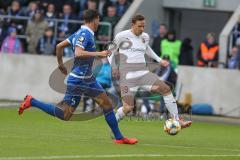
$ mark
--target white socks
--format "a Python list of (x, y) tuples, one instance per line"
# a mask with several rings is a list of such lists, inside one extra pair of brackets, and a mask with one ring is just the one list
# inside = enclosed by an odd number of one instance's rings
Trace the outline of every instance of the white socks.
[[(166, 96), (163, 96), (164, 102), (166, 106), (166, 107), (170, 113), (172, 118), (176, 120), (179, 120), (178, 111), (178, 110), (175, 98), (173, 97), (172, 93)], [(126, 115), (123, 111), (123, 107), (120, 107), (117, 111), (115, 115), (118, 122)]]
[(123, 107), (120, 107), (117, 111), (115, 115), (118, 122), (125, 116), (125, 113), (123, 111)]
[(172, 93), (166, 96), (163, 96), (164, 102), (166, 106), (166, 107), (170, 113), (172, 117), (173, 118), (177, 120), (179, 120), (178, 111), (178, 110), (175, 98), (173, 97)]

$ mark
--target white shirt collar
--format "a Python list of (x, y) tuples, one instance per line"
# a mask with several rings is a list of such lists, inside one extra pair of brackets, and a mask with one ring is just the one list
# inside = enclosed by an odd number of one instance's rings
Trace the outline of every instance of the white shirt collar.
[(94, 33), (88, 26), (84, 25), (82, 25), (81, 28), (86, 29), (93, 35), (94, 35)]
[(129, 29), (129, 32), (133, 35), (138, 38), (142, 36), (142, 33), (139, 35), (138, 36), (133, 33), (131, 29)]

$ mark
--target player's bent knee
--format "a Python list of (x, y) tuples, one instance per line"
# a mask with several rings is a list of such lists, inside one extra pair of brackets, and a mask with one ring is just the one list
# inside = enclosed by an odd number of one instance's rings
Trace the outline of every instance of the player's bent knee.
[(162, 91), (162, 95), (167, 95), (171, 92), (171, 88), (167, 85), (163, 87)]
[(171, 92), (171, 88), (166, 84), (162, 85), (160, 85), (156, 88), (155, 92), (156, 92), (164, 96), (169, 94)]
[(97, 98), (95, 98), (95, 101), (99, 104), (102, 109), (103, 107), (103, 110), (108, 110), (113, 109), (112, 106), (113, 108), (111, 100), (108, 98), (106, 94), (103, 94), (101, 95)]
[(125, 113), (131, 113), (129, 112), (133, 111), (134, 106), (126, 105), (124, 105), (123, 108)]

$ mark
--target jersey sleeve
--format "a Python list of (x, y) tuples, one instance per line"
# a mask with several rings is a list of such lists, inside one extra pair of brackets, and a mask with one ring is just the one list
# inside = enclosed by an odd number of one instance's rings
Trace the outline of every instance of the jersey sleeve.
[(145, 44), (148, 45), (149, 45), (150, 37), (147, 33), (144, 33), (145, 41), (146, 41)]
[(147, 45), (146, 52), (147, 55), (158, 62), (161, 62), (162, 59), (155, 53), (149, 45)]
[(122, 35), (118, 34), (114, 37), (113, 43), (115, 47), (111, 50), (112, 54), (108, 57), (108, 60), (112, 68), (113, 69), (119, 68), (116, 66), (118, 66), (116, 62), (116, 56), (118, 53), (119, 48), (121, 41), (121, 36)]
[(78, 46), (84, 49), (86, 49), (89, 43), (91, 37), (90, 37), (85, 33), (81, 33), (78, 37), (77, 35), (77, 39), (75, 45), (76, 46)]
[(74, 36), (75, 35), (72, 35), (66, 39), (70, 44), (72, 44)]
[(116, 49), (119, 49), (119, 47), (122, 41), (122, 37), (121, 39), (122, 36), (119, 34), (117, 34), (114, 39), (113, 41), (116, 46)]

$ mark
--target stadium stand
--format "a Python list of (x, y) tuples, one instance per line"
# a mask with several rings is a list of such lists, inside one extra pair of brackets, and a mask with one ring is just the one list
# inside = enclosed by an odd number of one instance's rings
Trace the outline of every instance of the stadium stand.
[[(56, 41), (55, 43), (66, 38), (78, 29), (82, 23), (82, 14), (85, 9), (94, 9), (98, 10), (101, 15), (101, 21), (102, 21), (99, 33), (99, 40), (96, 42), (99, 44), (103, 44), (107, 42), (105, 41), (111, 40), (113, 28), (119, 20), (119, 16), (123, 15), (131, 4), (132, 0), (88, 0), (78, 1), (70, 0), (60, 1), (64, 4), (59, 6), (59, 2), (52, 0), (28, 1), (12, 0), (14, 1), (0, 2), (0, 14), (1, 18), (0, 33), (0, 47), (5, 37), (9, 36), (9, 28), (15, 28), (17, 31), (17, 37), (21, 39), (21, 43), (23, 50), (20, 52), (36, 54), (36, 53), (43, 54), (39, 50), (38, 42), (43, 35), (44, 37), (44, 32), (48, 27), (53, 29), (53, 37)], [(65, 56), (72, 56), (71, 50), (65, 50)], [(41, 21), (36, 20), (40, 16)]]

